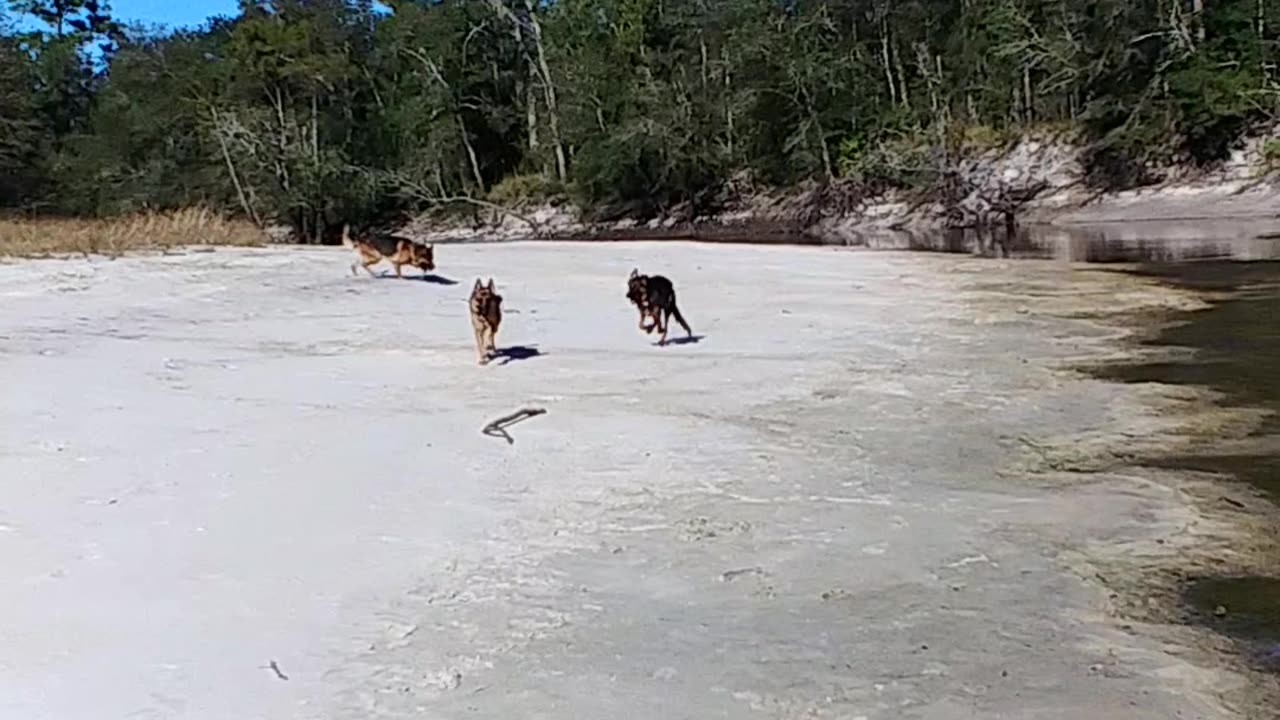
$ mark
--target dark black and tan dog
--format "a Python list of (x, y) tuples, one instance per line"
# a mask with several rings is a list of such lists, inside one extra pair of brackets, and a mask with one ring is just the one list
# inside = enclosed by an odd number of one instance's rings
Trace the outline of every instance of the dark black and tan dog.
[(480, 279), (477, 278), (469, 299), (469, 305), (471, 321), (473, 327), (480, 364), (487, 364), (496, 354), (496, 336), (502, 317), (501, 309), (502, 297), (495, 292), (494, 281), (490, 278), (487, 285), (482, 285)]
[(394, 266), (396, 277), (402, 277), (402, 266), (407, 265), (417, 267), (425, 273), (434, 270), (434, 246), (388, 235), (374, 235), (357, 239), (350, 238), (349, 226), (344, 225), (342, 238), (344, 246), (352, 248), (356, 255), (356, 261), (351, 264), (352, 275), (358, 275), (358, 267), (362, 266), (373, 277), (373, 272), (370, 268), (384, 259), (389, 260)]
[[(689, 338), (693, 338), (693, 333), (677, 307), (674, 287), (670, 280), (661, 275), (649, 276), (640, 274), (637, 269), (633, 269), (628, 281), (627, 298), (637, 306), (640, 314), (639, 327), (644, 332), (651, 333), (656, 329), (660, 334), (659, 345), (666, 345), (669, 319), (673, 317), (686, 332)], [(651, 318), (653, 322), (647, 327), (645, 323), (646, 318)]]

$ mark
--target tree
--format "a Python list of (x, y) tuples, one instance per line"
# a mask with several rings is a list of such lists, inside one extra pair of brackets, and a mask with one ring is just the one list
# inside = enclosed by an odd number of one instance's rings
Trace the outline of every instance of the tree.
[(14, 207), (28, 202), (40, 193), (44, 173), (41, 165), (43, 150), (43, 126), (35, 102), (35, 72), (30, 58), (11, 28), (0, 25), (0, 207)]
[(568, 189), (584, 207), (608, 215), (702, 215), (720, 206), (741, 178), (770, 188), (842, 180), (870, 189), (937, 185), (965, 151), (1045, 127), (1070, 128), (1086, 143), (1085, 160), (1098, 184), (1126, 186), (1147, 181), (1162, 163), (1218, 161), (1249, 131), (1275, 121), (1280, 107), (1280, 5), (1272, 0), (702, 0), (390, 0), (242, 0), (239, 13), (196, 30), (156, 34), (117, 26), (104, 0), (7, 0), (33, 32), (0, 26), (0, 200), (80, 213), (113, 213), (200, 203), (266, 222), (285, 222), (305, 241), (329, 239), (339, 224), (376, 225), (428, 207), (495, 208), (495, 195), (516, 188)]

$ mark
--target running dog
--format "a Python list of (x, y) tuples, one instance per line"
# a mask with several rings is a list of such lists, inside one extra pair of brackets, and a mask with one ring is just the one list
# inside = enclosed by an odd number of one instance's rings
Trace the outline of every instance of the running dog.
[(495, 292), (494, 281), (490, 278), (487, 285), (482, 285), (480, 279), (477, 278), (469, 299), (469, 308), (480, 365), (487, 364), (496, 354), (495, 338), (502, 318), (501, 308), (502, 297)]
[(344, 246), (352, 248), (357, 258), (351, 265), (352, 275), (358, 275), (358, 268), (362, 266), (371, 276), (375, 276), (370, 267), (386, 259), (393, 264), (397, 279), (402, 277), (402, 266), (407, 265), (419, 268), (424, 274), (434, 270), (434, 246), (388, 235), (374, 235), (357, 239), (351, 238), (348, 225), (344, 225), (342, 238)]
[[(661, 275), (649, 276), (640, 274), (637, 269), (633, 269), (628, 281), (627, 298), (640, 310), (639, 328), (646, 333), (651, 333), (655, 330), (660, 332), (659, 346), (665, 345), (667, 341), (668, 322), (673, 316), (691, 339), (694, 334), (677, 307), (674, 287), (670, 280)], [(647, 327), (645, 323), (647, 318), (651, 318), (653, 322)]]

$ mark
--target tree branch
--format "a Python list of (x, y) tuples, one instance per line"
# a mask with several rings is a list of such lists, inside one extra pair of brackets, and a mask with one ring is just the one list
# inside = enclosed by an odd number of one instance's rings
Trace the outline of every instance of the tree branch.
[(534, 237), (542, 237), (544, 233), (541, 225), (532, 218), (512, 208), (464, 194), (447, 195), (433, 192), (424, 184), (397, 172), (391, 172), (384, 175), (384, 179), (390, 181), (400, 192), (428, 205), (437, 207), (442, 206), (461, 204), (487, 209), (519, 221), (528, 225)]

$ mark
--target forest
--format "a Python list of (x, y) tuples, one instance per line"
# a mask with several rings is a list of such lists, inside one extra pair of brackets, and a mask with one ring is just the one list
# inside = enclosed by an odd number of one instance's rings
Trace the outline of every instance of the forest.
[(1090, 181), (1108, 189), (1148, 183), (1153, 167), (1220, 162), (1245, 136), (1273, 127), (1280, 109), (1280, 0), (410, 0), (242, 0), (237, 16), (213, 18), (200, 28), (174, 30), (129, 26), (114, 18), (107, 0), (9, 0), (0, 20), (0, 212), (101, 217), (198, 206), (290, 227), (304, 240), (330, 239), (338, 222), (372, 225), (432, 208), (489, 209), (563, 198), (592, 213), (644, 217), (680, 208), (712, 212), (735, 187), (776, 188), (840, 181), (870, 190), (927, 187), (961, 154), (1034, 132), (1064, 133), (1079, 143)]

